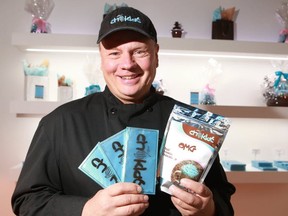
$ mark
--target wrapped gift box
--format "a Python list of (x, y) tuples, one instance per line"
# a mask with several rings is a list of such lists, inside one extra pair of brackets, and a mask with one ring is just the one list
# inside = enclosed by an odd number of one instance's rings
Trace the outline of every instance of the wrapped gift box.
[(58, 101), (67, 102), (72, 100), (73, 98), (73, 87), (71, 86), (59, 86), (58, 89)]
[(274, 161), (274, 166), (288, 171), (288, 161)]
[(219, 39), (234, 40), (234, 22), (229, 20), (217, 20), (212, 22), (212, 39)]
[(268, 161), (262, 160), (258, 161), (260, 160), (252, 160), (252, 166), (263, 171), (275, 171), (279, 170), (277, 168), (273, 166), (273, 163)]
[(235, 160), (224, 160), (223, 162), (222, 160), (222, 165), (227, 169), (231, 171), (245, 171), (246, 169), (246, 164), (240, 162)]

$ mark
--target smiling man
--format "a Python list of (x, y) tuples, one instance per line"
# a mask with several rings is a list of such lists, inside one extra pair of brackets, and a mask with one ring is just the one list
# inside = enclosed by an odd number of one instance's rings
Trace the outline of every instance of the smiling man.
[(101, 66), (106, 83), (111, 92), (121, 101), (124, 103), (141, 103), (150, 93), (151, 86), (156, 74), (156, 69), (158, 65), (158, 54), (159, 46), (155, 41), (143, 36), (142, 34), (131, 30), (124, 31), (117, 31), (106, 37), (102, 40), (100, 44)]
[(159, 149), (170, 114), (175, 104), (181, 104), (180, 102), (170, 97), (156, 93), (152, 85), (159, 62), (158, 56), (159, 46), (157, 42), (157, 34), (153, 24), (147, 16), (138, 10), (130, 7), (121, 7), (106, 15), (102, 22), (98, 38), (101, 61), (101, 67), (107, 85), (103, 92), (98, 92), (77, 100), (66, 103), (41, 119), (29, 149), (15, 190), (12, 197), (12, 204), (15, 215), (87, 216), (114, 216), (159, 215), (159, 211), (166, 216), (216, 216), (233, 216), (234, 212), (230, 199), (235, 190), (234, 186), (228, 182), (224, 171), (219, 161), (219, 157), (216, 158), (203, 184), (187, 178), (181, 179), (180, 185), (189, 190), (183, 190), (173, 184), (170, 188), (171, 195), (160, 190), (160, 184), (156, 185), (156, 195), (143, 194), (139, 184), (128, 182), (118, 182), (104, 189), (77, 168), (96, 145), (127, 127), (135, 127), (159, 130)]

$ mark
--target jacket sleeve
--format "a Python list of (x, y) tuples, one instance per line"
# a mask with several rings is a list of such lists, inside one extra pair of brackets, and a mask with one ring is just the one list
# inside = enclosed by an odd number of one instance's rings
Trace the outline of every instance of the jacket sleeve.
[(88, 199), (83, 197), (67, 195), (63, 194), (61, 184), (61, 179), (59, 173), (57, 154), (57, 149), (55, 149), (46, 135), (43, 125), (40, 123), (36, 131), (30, 146), (20, 175), (14, 192), (12, 196), (12, 206), (13, 210), (16, 215), (35, 215), (39, 216), (43, 215), (80, 216), (84, 205)]
[(231, 203), (231, 196), (235, 193), (236, 189), (235, 189), (234, 185), (229, 182), (228, 181), (226, 174), (220, 162), (219, 156), (217, 156), (209, 172), (206, 177), (205, 182), (205, 183), (213, 193), (213, 197), (216, 209), (216, 215), (219, 216), (232, 216), (234, 215), (234, 211), (233, 207)]

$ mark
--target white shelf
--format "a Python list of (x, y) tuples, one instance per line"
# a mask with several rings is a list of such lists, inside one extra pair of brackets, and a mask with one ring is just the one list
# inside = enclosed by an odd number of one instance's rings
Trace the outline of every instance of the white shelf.
[(12, 45), (16, 47), (21, 51), (26, 51), (27, 48), (38, 49), (61, 49), (69, 51), (70, 50), (86, 50), (93, 51), (98, 50), (97, 39), (97, 35), (76, 35), (56, 34), (24, 33), (12, 33)]
[(288, 107), (266, 106), (268, 107), (262, 106), (213, 106), (209, 105), (211, 106), (198, 105), (197, 107), (207, 110), (211, 112), (219, 114), (227, 117), (244, 118), (267, 118), (284, 119), (288, 119)]
[[(226, 171), (226, 174), (229, 181), (230, 182), (234, 184), (250, 184), (257, 183), (257, 184), (261, 183), (265, 184), (267, 183), (271, 184), (288, 183), (288, 172), (286, 171), (256, 171), (255, 172), (251, 171)], [(11, 168), (10, 169), (10, 176), (11, 180), (16, 181), (17, 181), (21, 171), (23, 164), (23, 162), (22, 162)]]
[(186, 52), (215, 53), (222, 53), (234, 55), (247, 55), (247, 54), (263, 56), (279, 56), (288, 57), (288, 44), (283, 43), (269, 42), (253, 42), (245, 41), (223, 40), (213, 40), (201, 39), (167, 38), (159, 38), (160, 48), (166, 50), (172, 50), (182, 52)]
[[(203, 53), (222, 53), (234, 55), (254, 55), (265, 56), (288, 57), (288, 44), (274, 42), (249, 42), (245, 41), (223, 40), (190, 39), (179, 38), (159, 38), (160, 47), (163, 53), (173, 51), (173, 53), (181, 52), (182, 53), (194, 52)], [(27, 48), (40, 49), (60, 49), (68, 51), (72, 50), (85, 51), (98, 51), (97, 39), (97, 35), (87, 35), (53, 34), (24, 33), (12, 33), (12, 45), (25, 52)], [(278, 107), (234, 106), (198, 106), (209, 111), (229, 117), (248, 118), (288, 118), (288, 107)], [(59, 105), (59, 102), (39, 102), (15, 101), (11, 103), (11, 112), (20, 115), (40, 115), (47, 114)]]
[(255, 183), (259, 184), (260, 183), (266, 184), (267, 183), (271, 183), (276, 184), (283, 183), (287, 184), (288, 182), (288, 172), (286, 171), (237, 171), (226, 171), (227, 177), (230, 182), (234, 184), (240, 184), (249, 183), (251, 184)]
[[(232, 106), (206, 106), (200, 105), (196, 107), (198, 107), (227, 117), (244, 118), (265, 118), (288, 119), (288, 107), (268, 107)], [(63, 104), (62, 102), (42, 101), (11, 101), (10, 104), (10, 113), (15, 113), (18, 117), (33, 116), (42, 116), (47, 114), (59, 106)]]
[(51, 101), (11, 101), (10, 104), (10, 113), (16, 114), (17, 117), (40, 117), (45, 115), (49, 113), (59, 106), (63, 104), (63, 102)]
[[(249, 54), (254, 55), (265, 56), (288, 57), (288, 44), (284, 43), (270, 42), (253, 42), (245, 41), (223, 40), (218, 40), (183, 38), (163, 38), (159, 37), (158, 41), (160, 45), (160, 51), (164, 53), (173, 51), (173, 53), (202, 53), (223, 53), (231, 55), (245, 55)], [(18, 48), (19, 50), (24, 51), (28, 48), (41, 49), (50, 49), (79, 50), (98, 51), (98, 46), (96, 42), (97, 38), (97, 35), (86, 35), (54, 34), (20, 33), (14, 33), (12, 36), (12, 45)]]

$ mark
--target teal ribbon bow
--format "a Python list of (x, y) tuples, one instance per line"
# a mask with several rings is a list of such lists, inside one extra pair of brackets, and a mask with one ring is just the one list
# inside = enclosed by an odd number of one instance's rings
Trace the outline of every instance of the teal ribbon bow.
[(279, 77), (275, 80), (274, 84), (274, 88), (277, 88), (278, 87), (281, 80), (282, 75), (284, 79), (285, 78), (287, 81), (288, 79), (288, 73), (284, 73), (281, 71), (276, 71), (275, 74), (275, 75)]

